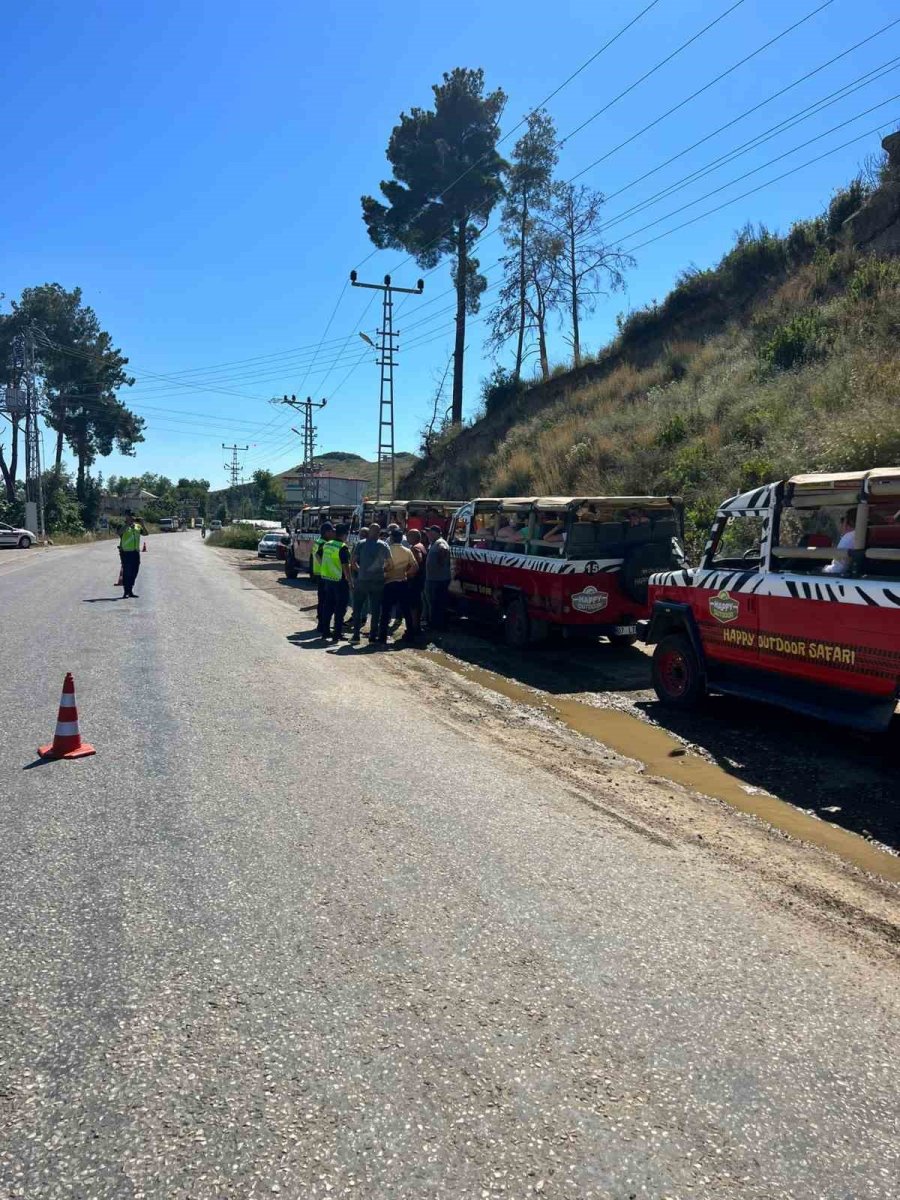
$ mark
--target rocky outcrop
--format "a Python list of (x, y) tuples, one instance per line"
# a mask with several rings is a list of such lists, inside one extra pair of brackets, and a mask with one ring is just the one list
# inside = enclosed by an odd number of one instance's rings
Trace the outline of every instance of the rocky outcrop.
[(888, 179), (872, 194), (861, 208), (844, 222), (844, 229), (854, 244), (868, 252), (876, 254), (900, 254), (900, 131), (883, 138), (882, 146), (888, 156)]

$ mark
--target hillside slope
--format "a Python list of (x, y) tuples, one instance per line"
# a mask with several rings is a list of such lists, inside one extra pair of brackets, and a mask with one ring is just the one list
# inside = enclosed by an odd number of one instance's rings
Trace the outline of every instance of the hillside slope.
[(488, 390), (486, 415), (469, 427), (445, 433), (401, 484), (406, 494), (453, 495), (683, 493), (692, 537), (705, 528), (720, 498), (763, 481), (802, 470), (849, 468), (900, 463), (900, 260), (892, 256), (900, 247), (900, 137), (885, 139), (893, 155), (874, 191), (857, 181), (836, 193), (825, 215), (795, 224), (785, 237), (747, 228), (714, 270), (686, 272), (664, 301), (622, 320), (618, 338), (594, 361), (518, 392), (509, 386)]
[[(367, 460), (356, 454), (348, 452), (334, 451), (314, 456), (316, 467), (325, 472), (343, 478), (354, 478), (366, 480), (368, 484), (375, 485), (377, 462)], [(398, 452), (395, 457), (398, 478), (409, 472), (418, 461), (414, 454), (407, 452)], [(279, 479), (297, 474), (298, 466), (279, 474)]]

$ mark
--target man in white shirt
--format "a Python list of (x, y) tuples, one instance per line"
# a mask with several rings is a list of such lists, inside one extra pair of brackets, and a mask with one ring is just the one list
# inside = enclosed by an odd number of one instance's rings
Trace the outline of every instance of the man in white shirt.
[(855, 538), (856, 510), (852, 509), (845, 514), (840, 523), (842, 533), (838, 542), (835, 558), (823, 570), (823, 574), (840, 575), (846, 574), (849, 567), (849, 553), (854, 547)]

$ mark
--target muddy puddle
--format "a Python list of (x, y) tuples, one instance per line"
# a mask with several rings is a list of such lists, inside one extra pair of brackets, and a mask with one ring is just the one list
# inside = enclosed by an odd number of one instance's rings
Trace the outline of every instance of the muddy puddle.
[(557, 718), (574, 731), (644, 765), (650, 775), (675, 782), (688, 789), (723, 801), (739, 811), (754, 815), (792, 837), (831, 851), (864, 871), (900, 883), (900, 858), (881, 849), (854, 833), (811, 816), (788, 803), (740, 781), (717, 764), (686, 751), (685, 746), (665, 730), (619, 709), (599, 707), (568, 697), (540, 693), (484, 668), (471, 666), (435, 649), (423, 653), (431, 660), (465, 678), (521, 704)]

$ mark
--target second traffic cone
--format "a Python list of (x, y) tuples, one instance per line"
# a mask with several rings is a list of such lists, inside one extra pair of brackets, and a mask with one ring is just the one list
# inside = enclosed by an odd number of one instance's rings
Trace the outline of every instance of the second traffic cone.
[(71, 673), (66, 673), (58, 713), (57, 726), (52, 744), (38, 748), (37, 754), (42, 758), (59, 759), (68, 759), (84, 757), (95, 754), (95, 747), (82, 741), (80, 734), (73, 677)]
[(145, 553), (147, 552), (147, 544), (145, 540), (143, 542), (142, 548), (142, 552)]

